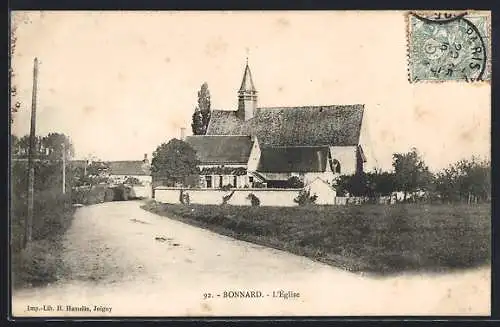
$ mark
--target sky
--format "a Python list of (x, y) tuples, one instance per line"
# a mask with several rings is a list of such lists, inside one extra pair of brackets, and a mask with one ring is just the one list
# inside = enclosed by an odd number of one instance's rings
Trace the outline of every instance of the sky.
[(150, 156), (160, 144), (180, 135), (180, 128), (185, 126), (187, 134), (191, 133), (191, 117), (197, 102), (197, 92), (203, 82), (208, 82), (213, 109), (235, 110), (237, 106), (237, 91), (240, 85), (247, 56), (258, 95), (258, 106), (292, 106), (346, 104), (365, 104), (361, 141), (367, 160), (366, 168), (390, 169), (393, 152), (405, 152), (416, 146), (432, 170), (440, 169), (457, 160), (474, 155), (489, 158), (490, 148), (490, 83), (469, 84), (460, 82), (412, 84), (408, 82), (407, 33), (405, 13), (396, 11), (378, 12), (149, 12), (59, 12), (13, 12), (12, 22), (17, 41), (12, 62), (21, 110), (13, 116), (12, 134), (19, 135), (29, 134), (33, 67), (33, 58), (40, 59), (38, 83), (37, 118), (37, 134), (44, 135), (54, 131), (70, 135), (75, 148), (75, 158), (80, 159), (92, 155), (103, 160), (141, 160), (146, 152)]

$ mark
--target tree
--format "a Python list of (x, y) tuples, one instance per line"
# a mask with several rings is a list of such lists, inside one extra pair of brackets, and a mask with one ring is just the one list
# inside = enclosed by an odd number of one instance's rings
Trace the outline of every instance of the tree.
[[(10, 97), (11, 95), (10, 102), (10, 122), (12, 125), (13, 119), (13, 115), (21, 108), (21, 103), (17, 99), (17, 88), (13, 84), (15, 75), (13, 71), (12, 65), (12, 61), (11, 59), (9, 70), (9, 77)], [(10, 39), (10, 55), (12, 59), (14, 57), (17, 40), (17, 37), (15, 32), (16, 28), (16, 24), (12, 24)]]
[(204, 135), (203, 122), (203, 116), (198, 108), (199, 107), (197, 107), (194, 112), (192, 118), (192, 124), (191, 124), (193, 135)]
[(335, 181), (333, 185), (338, 195), (343, 196), (348, 194), (352, 196), (365, 196), (368, 194), (367, 177), (364, 172), (360, 172), (353, 175), (342, 175), (338, 177)]
[(74, 154), (74, 149), (72, 144), (70, 140), (66, 135), (59, 133), (50, 133), (41, 139), (41, 155), (47, 157), (51, 159), (62, 159), (63, 149), (65, 150), (65, 154), (67, 159), (71, 158)]
[(366, 174), (368, 192), (370, 196), (386, 196), (392, 194), (395, 190), (395, 177), (394, 173), (378, 171), (376, 170)]
[(211, 114), (211, 102), (210, 93), (208, 87), (208, 85), (205, 81), (198, 92), (198, 104), (193, 114), (192, 121), (192, 130), (194, 135), (202, 135), (206, 134), (207, 129)]
[(163, 182), (167, 184), (167, 186), (173, 186), (177, 183), (187, 184), (189, 177), (190, 177), (199, 173), (198, 162), (195, 150), (186, 142), (176, 139), (171, 139), (168, 143), (164, 143), (157, 147), (157, 148), (153, 154), (151, 165), (151, 170), (153, 181), (156, 185), (157, 182)]
[(461, 202), (466, 201), (470, 203), (474, 200), (490, 201), (491, 197), (491, 169), (490, 162), (486, 160), (481, 161), (474, 157), (469, 160), (461, 160), (453, 164), (437, 173), (435, 181), (435, 188), (437, 193), (444, 202)]
[(398, 189), (404, 192), (404, 196), (403, 201), (406, 201), (408, 193), (414, 192), (418, 190), (427, 190), (431, 184), (433, 177), (428, 168), (415, 147), (410, 152), (402, 154), (398, 153), (393, 154), (394, 179), (395, 185)]

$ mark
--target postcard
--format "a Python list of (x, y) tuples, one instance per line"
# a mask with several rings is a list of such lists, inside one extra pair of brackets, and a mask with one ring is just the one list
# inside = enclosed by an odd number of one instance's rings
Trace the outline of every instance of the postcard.
[(490, 161), (491, 97), (491, 13), (486, 11), (416, 11), (13, 11), (11, 17), (11, 213), (10, 217), (11, 311), (12, 317), (159, 317), (398, 316), (490, 316), (491, 294), (491, 165)]

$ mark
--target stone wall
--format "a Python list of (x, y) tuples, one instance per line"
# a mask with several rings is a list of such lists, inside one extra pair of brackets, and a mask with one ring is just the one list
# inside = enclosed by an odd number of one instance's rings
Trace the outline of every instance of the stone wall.
[[(259, 198), (261, 206), (296, 206), (297, 204), (293, 201), (298, 195), (300, 191), (299, 189), (253, 189), (248, 188), (244, 189), (233, 189), (228, 191), (209, 189), (185, 189), (185, 192), (189, 194), (190, 203), (195, 204), (206, 204), (217, 205), (222, 204), (224, 196), (234, 192), (227, 204), (234, 205), (251, 205), (250, 199), (247, 198), (250, 193), (252, 193)], [(172, 204), (179, 203), (180, 188), (171, 188), (158, 186), (154, 189), (154, 199), (159, 202)]]

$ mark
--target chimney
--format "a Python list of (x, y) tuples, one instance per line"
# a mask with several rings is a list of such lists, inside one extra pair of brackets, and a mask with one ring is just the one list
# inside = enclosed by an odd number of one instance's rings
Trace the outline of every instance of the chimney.
[(149, 162), (147, 153), (145, 153), (144, 156), (143, 163), (148, 163)]
[(184, 127), (180, 129), (180, 138), (183, 142), (185, 139), (185, 129)]

